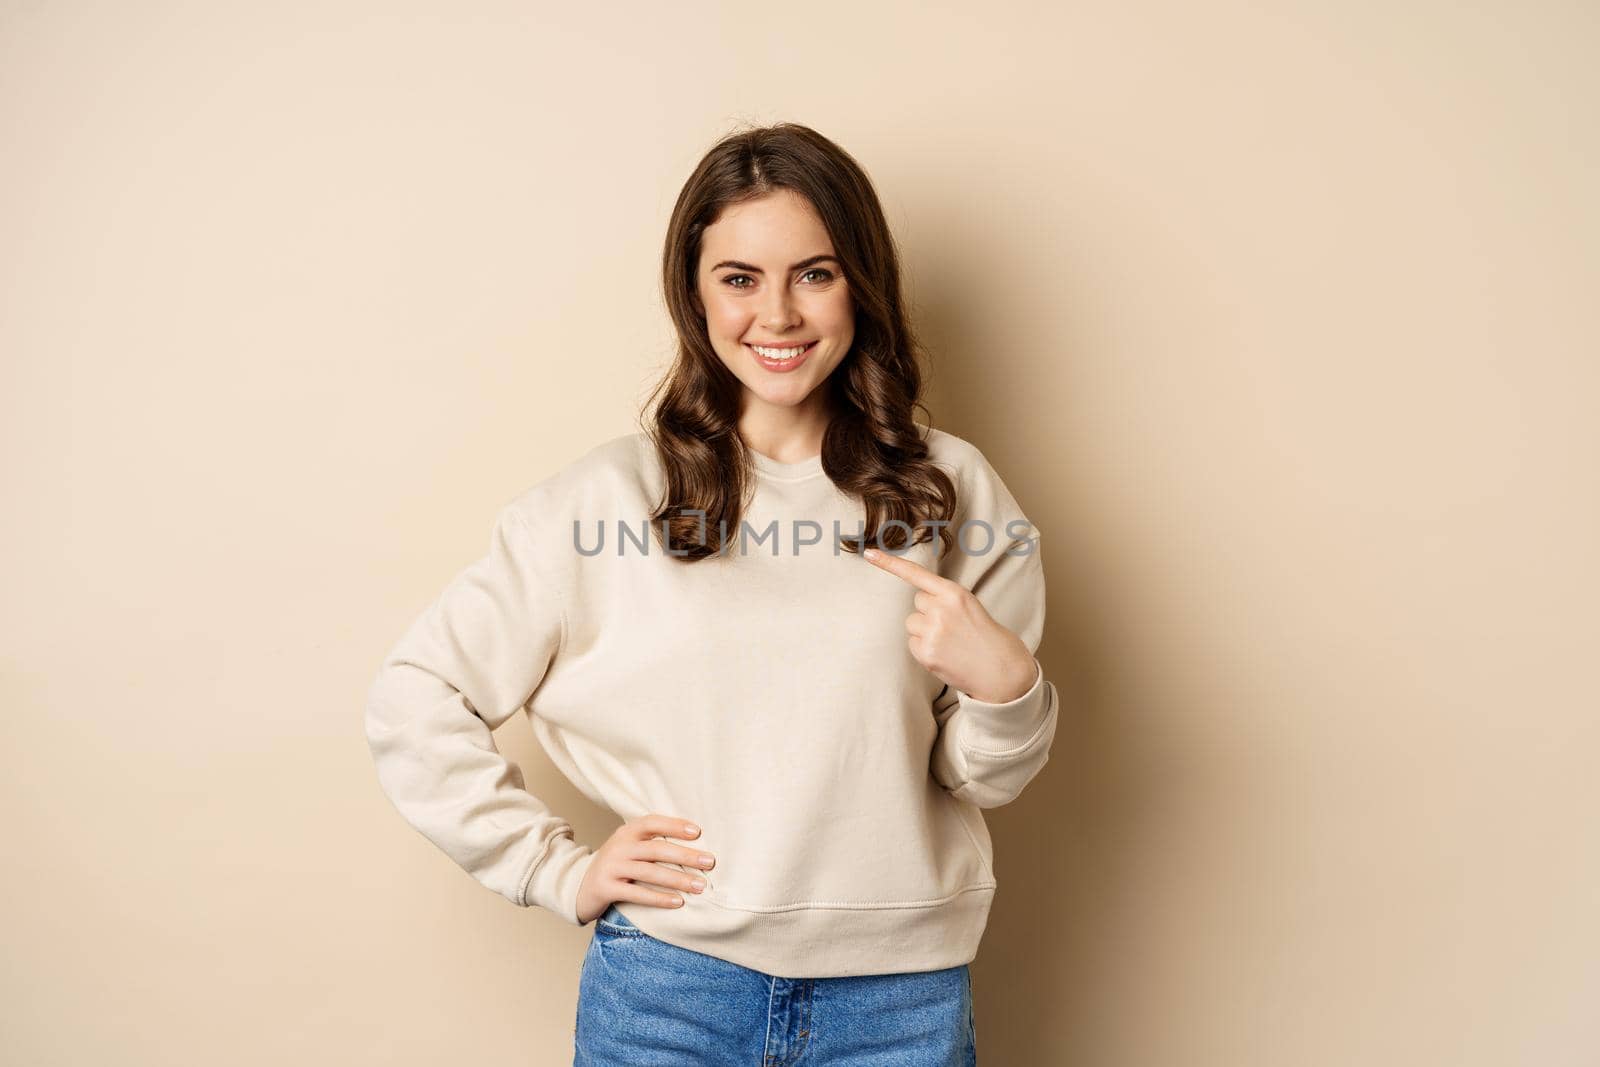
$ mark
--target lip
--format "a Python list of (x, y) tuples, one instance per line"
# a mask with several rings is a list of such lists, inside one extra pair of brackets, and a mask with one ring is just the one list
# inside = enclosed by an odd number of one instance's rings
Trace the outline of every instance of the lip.
[(811, 353), (815, 348), (818, 342), (812, 341), (806, 347), (802, 354), (790, 358), (784, 361), (770, 360), (760, 355), (749, 342), (744, 345), (750, 350), (756, 362), (764, 368), (775, 373), (785, 373), (793, 371), (808, 360)]

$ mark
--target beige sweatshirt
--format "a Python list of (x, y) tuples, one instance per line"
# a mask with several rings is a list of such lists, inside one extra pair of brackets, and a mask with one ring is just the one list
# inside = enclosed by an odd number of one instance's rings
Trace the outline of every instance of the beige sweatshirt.
[[(828, 977), (941, 969), (974, 960), (997, 885), (991, 839), (980, 810), (1012, 801), (1047, 762), (1057, 722), (1057, 692), (1040, 667), (1033, 689), (1005, 705), (981, 702), (946, 686), (911, 656), (905, 624), (916, 588), (835, 545), (838, 537), (862, 532), (866, 509), (834, 488), (817, 457), (786, 465), (754, 453), (758, 489), (742, 520), (743, 544), (724, 556), (688, 564), (668, 557), (647, 527), (663, 478), (653, 446), (642, 432), (606, 441), (504, 505), (484, 556), (465, 568), (412, 623), (383, 662), (367, 698), (364, 724), (382, 788), (403, 817), (485, 886), (521, 906), (540, 905), (577, 926), (576, 897), (594, 850), (576, 841), (570, 823), (526, 789), (519, 768), (500, 755), (490, 731), (524, 708), (555, 765), (589, 798), (627, 820), (650, 812), (685, 818), (703, 829), (690, 844), (717, 857), (703, 893), (686, 892), (678, 909), (619, 902), (629, 921), (661, 940), (783, 978)], [(1037, 652), (1045, 618), (1045, 583), (1037, 532), (979, 449), (957, 436), (927, 429), (932, 458), (953, 474), (961, 503), (952, 524), (963, 544), (936, 562), (937, 537), (905, 555), (974, 591), (990, 614)]]

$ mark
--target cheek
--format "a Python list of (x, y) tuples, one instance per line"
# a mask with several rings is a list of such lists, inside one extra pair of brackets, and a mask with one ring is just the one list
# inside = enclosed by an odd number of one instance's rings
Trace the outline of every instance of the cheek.
[(816, 320), (825, 324), (830, 333), (839, 334), (847, 331), (852, 327), (854, 320), (853, 304), (847, 293), (842, 291), (837, 294), (829, 294), (829, 298), (817, 307), (815, 311)]
[(737, 306), (725, 300), (721, 301), (713, 298), (705, 301), (708, 328), (713, 334), (726, 337), (730, 336), (736, 339), (744, 334), (748, 316)]

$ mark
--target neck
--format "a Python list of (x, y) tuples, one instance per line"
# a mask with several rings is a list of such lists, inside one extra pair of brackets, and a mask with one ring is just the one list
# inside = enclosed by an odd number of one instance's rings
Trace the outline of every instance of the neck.
[(748, 447), (779, 462), (796, 462), (819, 455), (830, 416), (824, 405), (823, 389), (818, 389), (800, 405), (785, 407), (754, 403), (748, 404), (739, 419), (739, 433)]

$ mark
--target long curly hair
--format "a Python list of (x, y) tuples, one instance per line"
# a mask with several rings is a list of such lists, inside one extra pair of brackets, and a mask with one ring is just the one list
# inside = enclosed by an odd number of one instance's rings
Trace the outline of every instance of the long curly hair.
[(786, 189), (804, 196), (818, 213), (834, 245), (854, 303), (855, 324), (853, 346), (820, 387), (829, 391), (830, 418), (821, 447), (822, 470), (840, 491), (863, 502), (866, 513), (862, 539), (840, 538), (845, 551), (858, 551), (874, 539), (893, 551), (923, 540), (939, 529), (942, 555), (955, 543), (951, 527), (923, 525), (931, 521), (952, 522), (957, 492), (948, 474), (933, 462), (913, 415), (922, 405), (922, 350), (904, 309), (898, 253), (876, 193), (864, 170), (840, 147), (808, 126), (786, 122), (736, 131), (724, 137), (705, 154), (681, 190), (668, 224), (663, 257), (663, 294), (679, 340), (675, 361), (646, 399), (643, 424), (665, 471), (663, 495), (650, 520), (658, 539), (685, 563), (721, 554), (736, 537), (756, 482), (747, 448), (737, 429), (741, 384), (712, 349), (696, 280), (703, 234), (727, 206)]

